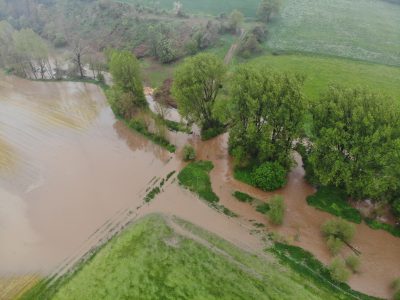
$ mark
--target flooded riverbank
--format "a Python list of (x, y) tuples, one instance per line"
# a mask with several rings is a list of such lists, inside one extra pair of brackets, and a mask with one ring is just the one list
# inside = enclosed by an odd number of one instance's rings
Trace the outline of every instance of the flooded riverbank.
[[(86, 252), (120, 230), (135, 218), (154, 212), (178, 216), (219, 235), (241, 247), (253, 252), (261, 253), (265, 245), (257, 235), (250, 234), (253, 220), (279, 232), (290, 241), (310, 251), (325, 263), (329, 263), (330, 257), (320, 231), (321, 224), (332, 216), (309, 207), (305, 198), (315, 190), (306, 183), (300, 157), (296, 156), (298, 164), (289, 175), (288, 185), (277, 193), (284, 195), (287, 208), (284, 225), (278, 228), (270, 226), (266, 218), (249, 205), (236, 200), (231, 194), (236, 190), (246, 192), (265, 202), (273, 193), (265, 193), (233, 179), (232, 164), (227, 151), (228, 134), (224, 134), (207, 142), (201, 142), (199, 134), (169, 133), (171, 141), (180, 148), (187, 143), (193, 144), (197, 150), (199, 159), (211, 160), (215, 167), (211, 173), (212, 185), (223, 205), (238, 214), (240, 218), (230, 218), (212, 209), (189, 192), (179, 187), (173, 178), (150, 204), (143, 205), (143, 199), (152, 183), (184, 165), (180, 160), (180, 151), (173, 155), (133, 132), (115, 119), (101, 90), (93, 84), (63, 82), (55, 83), (33, 82), (11, 77), (0, 77), (0, 245), (0, 277), (29, 274), (47, 275), (57, 270), (66, 270)], [(400, 275), (400, 240), (383, 231), (374, 231), (364, 225), (358, 225), (354, 244), (362, 253), (362, 273), (352, 277), (350, 284), (354, 289), (385, 298), (390, 295), (389, 282)], [(176, 111), (169, 114), (175, 121), (179, 116)]]

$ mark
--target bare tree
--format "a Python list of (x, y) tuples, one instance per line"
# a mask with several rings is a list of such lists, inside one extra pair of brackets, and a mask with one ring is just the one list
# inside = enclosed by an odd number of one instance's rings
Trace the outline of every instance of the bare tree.
[(74, 45), (73, 50), (73, 54), (72, 61), (76, 68), (79, 73), (80, 78), (84, 78), (85, 76), (85, 72), (83, 60), (84, 60), (84, 56), (88, 53), (88, 47), (84, 45), (83, 44), (81, 40), (80, 39), (75, 41), (72, 45)]

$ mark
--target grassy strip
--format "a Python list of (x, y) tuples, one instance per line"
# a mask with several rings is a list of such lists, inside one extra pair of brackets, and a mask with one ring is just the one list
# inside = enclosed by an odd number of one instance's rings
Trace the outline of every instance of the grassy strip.
[(170, 131), (188, 133), (186, 134), (191, 134), (192, 132), (192, 130), (187, 126), (179, 122), (172, 121), (170, 120), (164, 119), (163, 121), (166, 126)]
[(154, 188), (145, 196), (144, 200), (147, 204), (148, 203), (152, 200), (161, 192), (160, 187), (159, 188), (158, 186)]
[(234, 170), (234, 178), (239, 181), (243, 182), (249, 185), (254, 186), (253, 182), (252, 177), (253, 168), (241, 168), (235, 167)]
[(211, 203), (215, 203), (219, 201), (218, 196), (213, 192), (209, 175), (209, 173), (214, 167), (211, 161), (199, 161), (197, 162), (193, 162), (187, 165), (178, 175), (178, 179), (180, 184), (196, 194), (201, 198)]
[(346, 194), (336, 188), (330, 187), (320, 187), (317, 192), (317, 193), (307, 198), (307, 203), (312, 206), (322, 211), (325, 211), (331, 214), (342, 218), (349, 221), (359, 224), (362, 222), (362, 217), (359, 211), (355, 208), (351, 207), (347, 200)]
[(237, 214), (226, 207), (222, 205), (215, 203), (213, 203), (212, 206), (213, 207), (224, 214), (230, 217), (232, 217), (234, 218), (238, 217), (238, 214)]
[(366, 224), (371, 228), (375, 230), (384, 230), (390, 233), (394, 236), (396, 237), (400, 237), (400, 227), (398, 227), (388, 224), (380, 222), (376, 220), (370, 219), (365, 219)]
[(239, 191), (235, 191), (233, 194), (233, 196), (239, 200), (240, 202), (251, 203), (255, 200), (253, 197), (245, 193)]
[(133, 119), (127, 123), (128, 127), (136, 131), (149, 139), (156, 144), (164, 148), (173, 154), (176, 150), (176, 146), (172, 144), (167, 140), (163, 137), (150, 132), (140, 121)]
[(309, 252), (299, 247), (276, 242), (273, 247), (266, 250), (274, 254), (275, 254), (281, 263), (288, 266), (303, 277), (309, 279), (328, 291), (332, 295), (336, 295), (338, 299), (343, 299), (345, 293), (348, 299), (380, 299), (375, 297), (369, 296), (359, 292), (352, 290), (348, 284), (335, 281), (331, 276), (329, 270)]

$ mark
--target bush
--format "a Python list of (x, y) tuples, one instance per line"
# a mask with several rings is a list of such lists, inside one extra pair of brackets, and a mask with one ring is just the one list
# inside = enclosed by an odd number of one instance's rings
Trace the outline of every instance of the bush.
[(400, 291), (400, 278), (395, 279), (392, 283), (391, 286), (391, 288), (395, 291)]
[(350, 274), (349, 270), (347, 269), (345, 264), (344, 261), (338, 258), (335, 258), (330, 265), (329, 268), (330, 273), (332, 278), (337, 281), (342, 282), (347, 282), (349, 278)]
[(254, 198), (247, 194), (239, 191), (235, 191), (233, 194), (233, 196), (239, 200), (239, 201), (243, 202), (250, 203), (254, 201)]
[(205, 141), (213, 138), (223, 133), (224, 133), (225, 129), (224, 126), (220, 125), (222, 126), (210, 127), (212, 128), (202, 129), (201, 132), (201, 137), (203, 141)]
[(256, 210), (257, 211), (261, 213), (266, 214), (270, 211), (270, 205), (267, 203), (262, 203), (264, 204), (257, 205)]
[(337, 238), (338, 239), (344, 242), (350, 242), (354, 236), (355, 230), (355, 226), (346, 221), (342, 219), (338, 218), (339, 219), (335, 219), (329, 220), (322, 225), (322, 232), (327, 239), (331, 237)]
[(285, 210), (284, 200), (282, 196), (278, 195), (274, 196), (273, 196), (269, 204), (270, 208), (268, 215), (271, 222), (276, 225), (281, 225), (283, 222)]
[(345, 262), (348, 268), (354, 273), (358, 273), (360, 270), (360, 265), (361, 263), (359, 257), (353, 254), (353, 255), (348, 256), (345, 260)]
[(186, 161), (191, 161), (195, 160), (196, 156), (196, 153), (194, 148), (190, 145), (185, 145), (183, 151), (183, 160)]
[(339, 253), (343, 246), (343, 242), (339, 239), (333, 236), (329, 236), (327, 240), (327, 244), (329, 251), (330, 249), (331, 254), (336, 255)]
[(252, 174), (252, 179), (255, 186), (265, 191), (273, 191), (282, 187), (286, 184), (286, 178), (287, 172), (279, 163), (275, 162), (266, 162), (254, 170)]
[(400, 290), (396, 292), (395, 292), (394, 296), (394, 300), (400, 300)]

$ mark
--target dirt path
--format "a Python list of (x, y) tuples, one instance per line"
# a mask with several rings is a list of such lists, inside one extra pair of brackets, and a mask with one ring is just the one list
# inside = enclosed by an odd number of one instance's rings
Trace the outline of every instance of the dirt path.
[(240, 43), (246, 34), (245, 30), (243, 29), (241, 29), (241, 33), (240, 35), (231, 46), (226, 55), (224, 59), (224, 61), (225, 65), (229, 65), (237, 51), (238, 47), (239, 47)]

